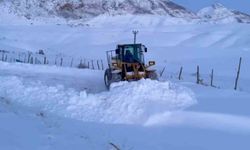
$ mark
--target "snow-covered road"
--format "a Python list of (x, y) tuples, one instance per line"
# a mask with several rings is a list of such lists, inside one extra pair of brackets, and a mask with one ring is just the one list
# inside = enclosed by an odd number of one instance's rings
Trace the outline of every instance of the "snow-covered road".
[[(195, 93), (181, 85), (171, 83), (167, 81), (163, 82), (144, 80), (138, 82), (114, 84), (110, 92), (105, 90), (102, 79), (102, 72), (90, 70), (79, 70), (71, 68), (64, 68), (52, 66), (46, 66), (22, 64), (12, 64), (0, 62), (0, 118), (4, 123), (0, 123), (0, 132), (6, 136), (0, 137), (2, 148), (11, 150), (20, 148), (23, 149), (54, 149), (58, 148), (63, 149), (109, 149), (113, 147), (108, 142), (113, 142), (123, 149), (127, 150), (132, 148), (137, 149), (155, 149), (156, 145), (159, 145), (158, 149), (162, 149), (169, 148), (178, 150), (184, 147), (189, 149), (198, 147), (216, 149), (220, 148), (233, 149), (237, 146), (239, 148), (243, 148), (250, 145), (247, 140), (250, 136), (250, 118), (239, 113), (238, 115), (230, 114), (230, 110), (234, 110), (231, 105), (224, 105), (226, 100), (221, 100), (226, 92), (218, 89), (210, 89), (210, 97), (218, 91), (223, 92), (210, 100), (204, 99), (203, 87), (199, 87), (189, 83), (184, 85), (193, 89)], [(69, 78), (83, 79), (88, 79), (88, 82), (77, 82), (84, 84), (81, 86), (74, 86), (75, 82)], [(223, 106), (224, 113), (220, 113), (217, 109), (214, 109), (214, 103), (219, 106)], [(34, 139), (33, 144), (29, 144), (30, 137)], [(62, 76), (64, 80), (58, 80), (58, 76)], [(236, 97), (232, 97), (229, 101), (234, 101)], [(233, 107), (237, 108), (237, 103), (235, 102)], [(229, 140), (232, 144), (225, 145)]]

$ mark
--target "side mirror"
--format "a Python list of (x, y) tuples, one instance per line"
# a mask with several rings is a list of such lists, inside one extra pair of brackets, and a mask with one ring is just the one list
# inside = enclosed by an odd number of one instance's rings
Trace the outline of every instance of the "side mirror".
[(119, 54), (121, 52), (119, 51), (121, 50), (117, 49), (115, 50), (116, 54)]
[(145, 48), (145, 53), (147, 53), (147, 48)]

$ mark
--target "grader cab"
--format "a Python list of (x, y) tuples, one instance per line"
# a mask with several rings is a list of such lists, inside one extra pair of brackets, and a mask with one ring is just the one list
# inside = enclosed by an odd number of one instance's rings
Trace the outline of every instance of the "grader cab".
[(140, 44), (125, 44), (123, 45), (118, 45), (116, 49), (116, 50), (107, 51), (108, 69), (106, 69), (104, 77), (105, 84), (108, 89), (113, 82), (126, 81), (134, 81), (139, 80), (143, 78), (157, 79), (157, 75), (155, 70), (150, 67), (155, 65), (155, 61), (150, 61), (146, 64), (144, 58), (144, 53), (146, 53), (147, 49), (144, 45)]

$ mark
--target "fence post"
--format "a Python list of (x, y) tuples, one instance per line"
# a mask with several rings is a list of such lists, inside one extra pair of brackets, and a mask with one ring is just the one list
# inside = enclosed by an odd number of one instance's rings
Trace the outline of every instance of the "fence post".
[(80, 61), (80, 65), (82, 66), (82, 58)]
[(92, 65), (92, 69), (95, 70), (94, 65), (94, 60), (91, 60)]
[(31, 55), (30, 51), (29, 53), (28, 51), (28, 63), (30, 63)]
[(64, 65), (63, 64), (63, 58), (61, 58), (60, 66)]
[(180, 81), (181, 79), (183, 69), (183, 67), (181, 67), (180, 70), (178, 78)]
[(214, 69), (212, 69), (211, 75), (211, 79), (210, 86), (214, 87), (213, 83), (214, 75)]
[(238, 68), (237, 75), (235, 82), (235, 86), (234, 89), (237, 90), (238, 86), (238, 82), (240, 74), (241, 66), (242, 61), (242, 57), (240, 57), (239, 64)]
[(44, 58), (44, 64), (46, 64), (47, 60), (46, 55)]
[(88, 69), (90, 69), (90, 64), (88, 60)]
[(30, 63), (33, 64), (33, 57), (31, 57)]
[(73, 64), (74, 59), (72, 57), (71, 61), (71, 65), (70, 65), (72, 68)]
[(100, 69), (99, 60), (97, 60), (97, 65), (99, 71)]
[(102, 70), (104, 70), (104, 67), (103, 60), (101, 60)]
[(197, 73), (196, 74), (197, 78), (197, 82), (195, 83), (200, 84), (200, 69), (198, 64), (197, 69)]
[(120, 148), (116, 145), (110, 142), (109, 144), (116, 150), (120, 150)]
[(4, 52), (2, 52), (2, 61), (4, 61)]
[(26, 56), (27, 58), (26, 54), (26, 52), (24, 58), (24, 63), (26, 63)]
[(5, 62), (7, 62), (8, 57), (6, 53), (5, 58)]
[(160, 73), (160, 77), (162, 77), (165, 71), (166, 67), (166, 65)]

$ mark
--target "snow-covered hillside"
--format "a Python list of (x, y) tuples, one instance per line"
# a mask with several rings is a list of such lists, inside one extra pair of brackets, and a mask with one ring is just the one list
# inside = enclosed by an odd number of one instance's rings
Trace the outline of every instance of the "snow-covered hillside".
[(90, 17), (94, 17), (103, 14), (107, 14), (113, 16), (113, 15), (134, 14), (143, 14), (160, 15), (185, 18), (187, 17), (196, 18), (195, 14), (187, 10), (183, 7), (176, 4), (170, 1), (162, 0), (153, 0), (155, 1), (147, 0), (113, 0), (109, 1), (105, 0), (86, 0), (82, 1), (76, 0), (65, 1), (57, 0), (50, 0), (46, 1), (34, 0), (23, 1), (17, 0), (9, 1), (3, 0), (1, 3), (11, 12), (21, 16), (24, 16), (29, 19), (42, 16), (43, 17), (51, 17), (60, 16), (64, 18), (75, 19), (86, 19)]
[(112, 25), (116, 24), (121, 25), (128, 24), (144, 26), (154, 26), (170, 24), (186, 24), (209, 23), (230, 23), (234, 22), (239, 23), (250, 23), (250, 17), (249, 15), (236, 10), (230, 10), (220, 4), (216, 4), (201, 10), (197, 13), (191, 11), (186, 8), (168, 0), (111, 0), (113, 1), (105, 0), (63, 0), (65, 1), (57, 0), (49, 0), (45, 1), (35, 0), (2, 0), (0, 3), (0, 8), (2, 11), (0, 18), (3, 23), (18, 23), (12, 19), (19, 20), (24, 20), (20, 22), (33, 23), (45, 23), (70, 24), (98, 26), (110, 24)]
[(250, 15), (243, 13), (239, 11), (231, 10), (227, 8), (221, 4), (217, 3), (209, 7), (204, 8), (198, 12), (198, 16), (199, 16), (205, 20), (206, 22), (223, 23), (230, 23), (234, 22), (239, 23), (250, 23)]

